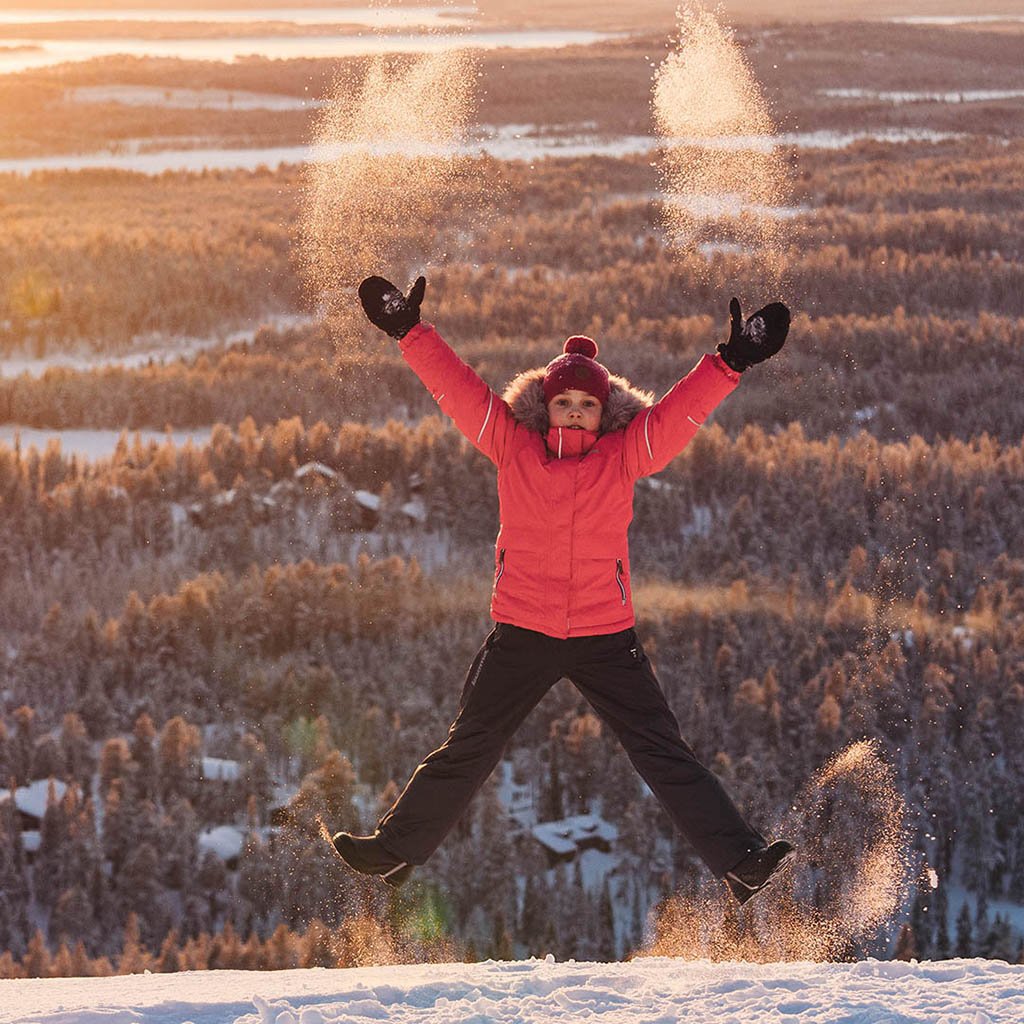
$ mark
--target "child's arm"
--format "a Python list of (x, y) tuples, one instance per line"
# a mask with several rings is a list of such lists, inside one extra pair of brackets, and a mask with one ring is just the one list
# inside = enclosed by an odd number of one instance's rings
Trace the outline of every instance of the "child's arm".
[(458, 357), (431, 324), (419, 322), (398, 342), (404, 358), (431, 393), (443, 412), (451, 417), (457, 427), (471, 443), (498, 465), (502, 461), (508, 440), (515, 428), (515, 423), (508, 406), (501, 397), (494, 393), (478, 374)]
[(477, 374), (456, 355), (432, 326), (420, 320), (420, 307), (425, 293), (426, 279), (419, 277), (406, 296), (388, 280), (378, 276), (371, 276), (363, 280), (359, 288), (359, 298), (369, 320), (376, 326), (398, 340), (403, 356), (446, 414), (451, 417), (460, 431), (481, 451), (497, 464), (502, 461), (508, 439), (515, 430), (515, 422), (507, 405)]
[(704, 421), (716, 407), (739, 384), (740, 374), (729, 367), (719, 355), (704, 355), (693, 370), (676, 384), (655, 404), (635, 417), (625, 431), (624, 457), (626, 473), (633, 478), (654, 474), (662, 469), (686, 447)]
[(718, 355), (704, 355), (695, 368), (651, 408), (639, 414), (627, 427), (624, 459), (627, 473), (634, 478), (658, 472), (684, 449), (709, 414), (738, 385), (742, 371), (776, 354), (782, 347), (787, 337), (790, 323), (790, 312), (782, 303), (772, 303), (757, 311), (743, 324), (739, 301), (734, 297), (730, 303), (731, 331), (728, 342), (718, 345)]

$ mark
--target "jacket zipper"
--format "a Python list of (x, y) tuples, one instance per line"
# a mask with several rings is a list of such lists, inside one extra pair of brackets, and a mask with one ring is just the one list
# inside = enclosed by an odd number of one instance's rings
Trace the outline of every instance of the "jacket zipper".
[(571, 635), (571, 607), (573, 588), (573, 580), (575, 521), (577, 494), (578, 476), (581, 459), (577, 459), (574, 464), (572, 482), (573, 491), (572, 496), (571, 514), (569, 528), (569, 587), (566, 606), (566, 623), (565, 627), (566, 637)]
[(616, 579), (620, 592), (622, 605), (625, 606), (627, 602), (627, 594), (623, 578), (623, 564), (621, 558), (616, 561)]
[(494, 582), (495, 588), (503, 575), (504, 571), (505, 554), (505, 550), (503, 547), (499, 552), (499, 563), (498, 570)]
[[(572, 588), (572, 570), (574, 555), (574, 539), (575, 517), (579, 467), (583, 459), (597, 448), (597, 440), (588, 451), (584, 452), (577, 458), (573, 471), (573, 481), (572, 510), (569, 528), (569, 565), (570, 569), (569, 596), (567, 601), (565, 626), (567, 638), (571, 633), (571, 619), (570, 608)], [(557, 457), (561, 458), (561, 441), (562, 431), (559, 427), (559, 453)]]

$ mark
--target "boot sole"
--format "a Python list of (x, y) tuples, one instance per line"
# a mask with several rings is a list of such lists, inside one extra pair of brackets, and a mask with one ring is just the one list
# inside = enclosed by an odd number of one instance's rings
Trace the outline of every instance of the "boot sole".
[(397, 889), (407, 881), (412, 872), (414, 865), (404, 862), (397, 865), (384, 873), (363, 871), (351, 864), (342, 854), (336, 845), (333, 837), (328, 830), (323, 820), (318, 821), (320, 835), (328, 845), (339, 861), (350, 871), (363, 877), (376, 879), (392, 889)]
[[(726, 876), (730, 883), (728, 888), (740, 905), (744, 905), (756, 896), (762, 893), (768, 888), (791, 867), (796, 855), (796, 850), (792, 849), (781, 858), (772, 872), (758, 888), (751, 889), (741, 880), (730, 875)], [(741, 896), (732, 886), (732, 881), (745, 888)]]

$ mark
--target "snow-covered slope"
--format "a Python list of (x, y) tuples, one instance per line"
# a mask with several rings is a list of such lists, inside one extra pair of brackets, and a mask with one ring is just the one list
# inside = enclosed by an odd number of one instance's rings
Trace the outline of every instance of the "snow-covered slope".
[(850, 964), (698, 962), (651, 958), (611, 964), (558, 962), (543, 960), (275, 972), (211, 972), (90, 979), (0, 981), (0, 1024), (290, 1024), (514, 1024), (542, 1024), (597, 1019), (613, 1024), (725, 1024), (774, 1024), (791, 1019), (813, 1024), (1019, 1024), (1024, 1020), (1024, 966), (981, 960), (910, 963), (869, 961)]

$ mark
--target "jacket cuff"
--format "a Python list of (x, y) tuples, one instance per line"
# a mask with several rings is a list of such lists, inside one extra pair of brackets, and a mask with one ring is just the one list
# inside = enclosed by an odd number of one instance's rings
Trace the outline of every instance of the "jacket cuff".
[(403, 338), (399, 339), (399, 348), (403, 352), (419, 338), (422, 334), (432, 332), (434, 328), (433, 324), (421, 320), (410, 329)]
[(740, 381), (742, 374), (729, 366), (717, 352), (711, 355), (711, 362), (731, 381), (735, 383)]

